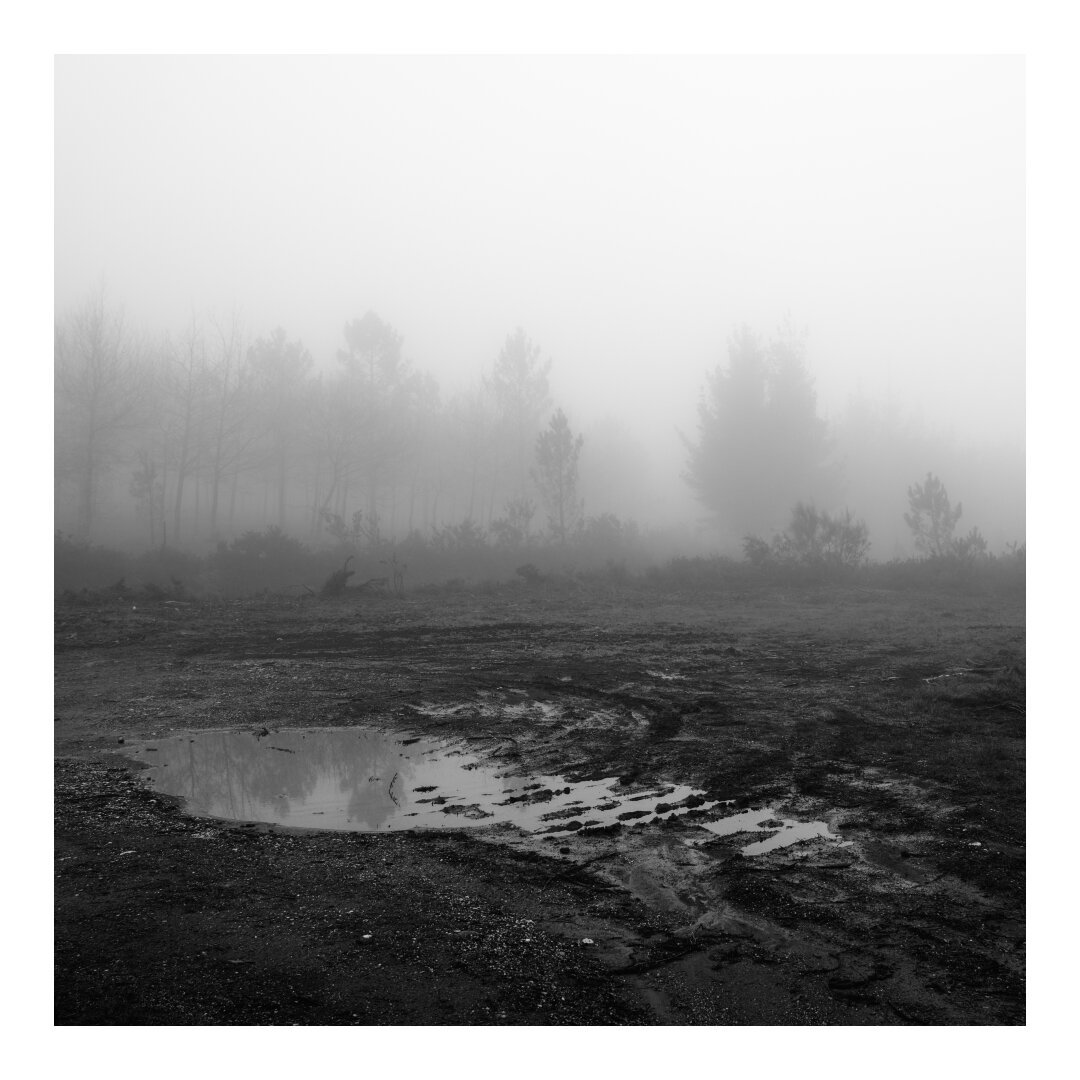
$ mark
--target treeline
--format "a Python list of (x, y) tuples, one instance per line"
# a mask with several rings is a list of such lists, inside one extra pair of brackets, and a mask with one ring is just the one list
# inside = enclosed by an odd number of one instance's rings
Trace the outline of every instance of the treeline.
[[(319, 371), (306, 347), (280, 328), (249, 340), (237, 316), (193, 318), (181, 334), (150, 339), (132, 329), (99, 289), (76, 310), (62, 314), (55, 326), (55, 526), (76, 543), (137, 549), (205, 552), (272, 529), (312, 547), (378, 554), (406, 542), (426, 560), (433, 552), (483, 550), (487, 559), (527, 562), (520, 554), (553, 545), (570, 565), (580, 556), (591, 565), (603, 539), (618, 560), (633, 546), (640, 559), (720, 550), (783, 563), (794, 509), (806, 508), (801, 528), (877, 562), (925, 553), (904, 517), (911, 482), (936, 470), (961, 492), (984, 549), (1000, 552), (1024, 535), (1024, 454), (962, 447), (915, 426), (894, 407), (853, 397), (845, 414), (828, 422), (819, 411), (802, 335), (787, 325), (770, 341), (741, 328), (728, 342), (727, 359), (708, 374), (700, 397), (696, 433), (682, 438), (682, 460), (661, 460), (619, 424), (598, 425), (583, 439), (551, 397), (549, 360), (521, 328), (510, 334), (471, 390), (445, 397), (435, 380), (405, 357), (401, 333), (370, 311), (346, 324), (331, 368)], [(673, 492), (687, 496), (685, 510), (661, 515)], [(855, 543), (838, 521), (863, 530)]]
[(107, 517), (125, 505), (148, 547), (180, 546), (231, 536), (255, 522), (308, 538), (328, 538), (352, 528), (369, 544), (414, 533), (428, 534), (448, 522), (472, 522), (482, 529), (511, 528), (527, 537), (546, 528), (534, 475), (537, 438), (552, 412), (548, 362), (521, 329), (510, 335), (474, 392), (443, 400), (434, 378), (414, 368), (402, 351), (402, 335), (371, 311), (346, 325), (333, 371), (316, 373), (312, 355), (281, 328), (247, 342), (238, 317), (194, 319), (181, 335), (150, 342), (130, 330), (100, 290), (57, 324), (55, 332), (55, 478), (57, 523), (84, 541), (109, 531)]

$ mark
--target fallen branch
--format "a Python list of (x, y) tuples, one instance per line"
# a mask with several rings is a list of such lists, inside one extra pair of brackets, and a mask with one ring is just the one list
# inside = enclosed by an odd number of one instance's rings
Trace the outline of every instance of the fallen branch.
[(322, 587), (320, 595), (324, 597), (337, 596), (344, 592), (349, 578), (356, 572), (348, 568), (349, 563), (353, 558), (352, 554), (346, 558), (343, 568), (333, 571)]

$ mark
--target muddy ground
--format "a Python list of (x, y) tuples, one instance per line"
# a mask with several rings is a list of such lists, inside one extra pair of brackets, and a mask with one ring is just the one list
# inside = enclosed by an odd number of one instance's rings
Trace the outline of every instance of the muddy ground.
[[(514, 586), (328, 601), (161, 602), (128, 595), (69, 597), (55, 607), (56, 1024), (780, 1024), (1015, 1025), (1025, 1023), (1024, 834), (1025, 639), (1023, 595), (931, 594), (856, 587), (754, 588), (693, 596), (641, 585), (599, 589)], [(690, 815), (663, 822), (554, 836), (524, 835), (507, 826), (424, 833), (331, 833), (195, 818), (145, 785), (129, 747), (140, 739), (198, 729), (308, 726), (365, 725), (450, 739), (516, 773), (620, 778), (627, 794), (663, 782), (687, 783), (731, 804), (708, 816), (767, 805), (786, 817), (826, 821), (843, 842), (820, 838), (752, 857), (740, 853), (757, 834), (707, 838)]]

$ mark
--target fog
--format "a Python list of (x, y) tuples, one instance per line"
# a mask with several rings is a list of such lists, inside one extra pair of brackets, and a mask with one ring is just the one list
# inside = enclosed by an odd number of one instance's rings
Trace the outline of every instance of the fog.
[[(560, 407), (583, 442), (581, 486), (585, 516), (609, 512), (647, 527), (683, 527), (703, 546), (730, 546), (736, 537), (701, 530), (710, 515), (683, 478), (710, 374), (729, 362), (731, 337), (746, 326), (766, 344), (794, 330), (844, 479), (818, 498), (868, 520), (876, 559), (907, 553), (905, 488), (934, 471), (995, 548), (1024, 536), (1025, 266), (1024, 67), (1016, 57), (375, 57), (59, 57), (55, 69), (55, 304), (58, 324), (70, 340), (72, 314), (101, 292), (143, 354), (183, 351), (183, 341), (235, 317), (247, 346), (281, 329), (311, 355), (311, 375), (337, 376), (346, 325), (372, 311), (399, 336), (405, 365), (437, 386), (439, 410), (465, 409), (518, 327), (549, 366), (549, 401), (537, 429)], [(93, 481), (106, 508), (84, 531), (101, 540), (151, 539), (126, 495), (139, 451), (133, 444)], [(415, 512), (408, 525), (429, 529), (471, 516), (488, 526), (515, 488), (492, 483), (486, 509), (462, 493)], [(160, 449), (164, 504), (192, 513), (193, 488), (209, 500), (207, 463), (195, 465), (183, 499), (184, 457), (175, 447)], [(289, 474), (291, 517), (253, 494), (232, 530), (282, 521), (299, 532), (313, 519), (298, 476)], [(58, 412), (57, 524), (75, 524), (77, 509), (59, 460), (68, 415)], [(338, 488), (332, 509), (379, 511), (357, 468), (349, 498)], [(185, 528), (190, 544), (229, 534), (223, 520), (208, 529), (204, 500), (201, 526)], [(329, 499), (325, 469), (311, 487)], [(408, 524), (395, 496), (395, 530)]]

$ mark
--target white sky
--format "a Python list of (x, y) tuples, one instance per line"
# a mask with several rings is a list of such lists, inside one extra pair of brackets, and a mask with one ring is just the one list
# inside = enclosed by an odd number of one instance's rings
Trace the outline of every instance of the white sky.
[(610, 411), (639, 426), (690, 428), (705, 370), (725, 357), (728, 332), (742, 321), (769, 335), (787, 314), (809, 331), (809, 357), (823, 406), (835, 412), (858, 385), (874, 396), (890, 390), (931, 422), (965, 436), (1022, 442), (1024, 427), (1024, 67), (1019, 57), (588, 57), (135, 57), (58, 57), (55, 87), (55, 300), (59, 311), (78, 302), (101, 276), (132, 319), (152, 329), (179, 328), (192, 309), (240, 307), (252, 333), (282, 325), (328, 365), (340, 343), (343, 323), (371, 308), (404, 334), (406, 353), (448, 390), (478, 375), (518, 323), (554, 362), (555, 394), (581, 425)]

